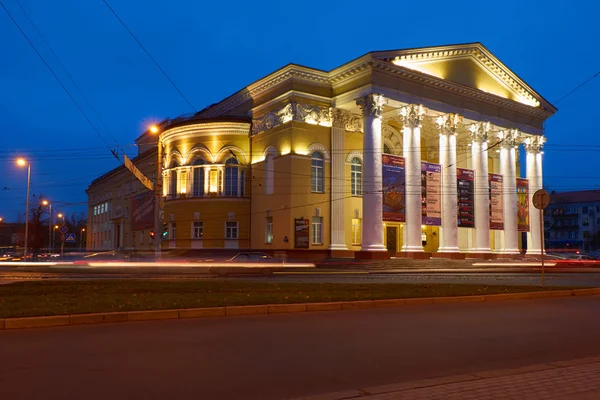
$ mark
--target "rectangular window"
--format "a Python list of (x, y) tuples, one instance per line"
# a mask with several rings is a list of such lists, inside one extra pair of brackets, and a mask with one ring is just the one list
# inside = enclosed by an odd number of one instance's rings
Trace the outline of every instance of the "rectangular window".
[(240, 196), (245, 196), (245, 170), (241, 170), (240, 175)]
[(143, 244), (144, 242), (144, 231), (140, 232), (140, 244)]
[(176, 223), (174, 222), (172, 222), (170, 223), (171, 227), (171, 231), (170, 229), (171, 234), (170, 239), (176, 239)]
[(582, 225), (585, 226), (589, 226), (589, 220), (588, 218), (584, 218), (582, 222)]
[(225, 196), (238, 196), (238, 167), (225, 167)]
[(352, 244), (356, 245), (361, 244), (361, 219), (356, 218), (352, 218)]
[(195, 221), (193, 223), (193, 238), (196, 239), (201, 239), (203, 236), (203, 222)]
[(273, 239), (273, 218), (271, 217), (267, 217), (266, 220), (265, 240), (265, 243), (270, 244), (272, 243)]
[(226, 222), (226, 239), (238, 239), (238, 223), (236, 222)]
[(583, 238), (591, 238), (591, 233), (588, 231), (583, 231)]
[(582, 207), (582, 212), (583, 214), (587, 214), (588, 212), (588, 207)]
[(312, 217), (312, 244), (321, 244), (323, 243), (322, 236), (322, 217)]

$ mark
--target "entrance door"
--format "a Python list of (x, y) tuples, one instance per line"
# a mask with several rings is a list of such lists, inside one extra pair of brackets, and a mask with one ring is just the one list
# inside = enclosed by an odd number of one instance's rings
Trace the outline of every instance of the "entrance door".
[(397, 227), (392, 227), (388, 226), (387, 228), (386, 226), (386, 247), (388, 251), (393, 254), (394, 256), (397, 250)]

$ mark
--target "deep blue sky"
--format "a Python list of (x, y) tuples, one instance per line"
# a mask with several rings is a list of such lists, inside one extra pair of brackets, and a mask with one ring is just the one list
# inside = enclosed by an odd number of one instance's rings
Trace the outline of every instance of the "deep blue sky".
[[(323, 2), (155, 0), (135, 1), (109, 1), (114, 8), (198, 110), (233, 93), (244, 86), (290, 62), (328, 70), (372, 50), (396, 49), (479, 41), (550, 102), (554, 102), (600, 69), (598, 2), (586, 0), (573, 3), (560, 0), (542, 1), (445, 1), (411, 2), (335, 1)], [(24, 209), (26, 172), (16, 167), (13, 159), (20, 154), (32, 161), (32, 193), (43, 193), (56, 202), (55, 210), (84, 211), (85, 191), (90, 181), (118, 164), (9, 18), (0, 7), (0, 110), (2, 147), (0, 151), (0, 215), (12, 221)], [(120, 146), (135, 155), (134, 141), (149, 121), (192, 111), (100, 0), (19, 0), (99, 114)], [(594, 94), (600, 89), (599, 77), (557, 105), (560, 111), (547, 122), (546, 132), (549, 142), (545, 152), (545, 184), (558, 191), (600, 186), (597, 158), (600, 145)], [(1, 0), (24, 29), (111, 145), (115, 142), (82, 98), (28, 21), (15, 0)], [(60, 202), (81, 204), (60, 206)]]

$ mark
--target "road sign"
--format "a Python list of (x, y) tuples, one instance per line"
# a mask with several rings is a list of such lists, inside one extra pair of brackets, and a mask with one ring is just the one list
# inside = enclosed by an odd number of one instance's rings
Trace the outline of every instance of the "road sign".
[(62, 225), (59, 229), (60, 232), (64, 234), (66, 234), (68, 231), (68, 227), (66, 225)]
[(532, 201), (535, 208), (542, 210), (548, 206), (550, 200), (550, 196), (548, 192), (545, 189), (541, 189), (536, 191), (533, 195)]
[(70, 242), (72, 243), (76, 241), (75, 238), (75, 233), (66, 233), (65, 236), (65, 240), (66, 242)]

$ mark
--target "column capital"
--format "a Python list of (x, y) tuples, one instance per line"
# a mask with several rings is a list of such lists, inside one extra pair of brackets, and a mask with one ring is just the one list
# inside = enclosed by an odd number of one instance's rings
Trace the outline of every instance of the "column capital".
[(332, 127), (337, 128), (342, 128), (347, 131), (362, 132), (362, 118), (358, 115), (349, 112), (338, 108), (330, 107), (330, 116)]
[(468, 129), (471, 134), (472, 141), (477, 142), (484, 142), (488, 140), (489, 134), (491, 130), (491, 126), (490, 122), (476, 122), (478, 123), (471, 124)]
[(399, 114), (402, 119), (403, 124), (408, 127), (421, 127), (422, 118), (425, 113), (425, 108), (421, 105), (410, 104), (406, 106), (399, 109)]
[(437, 117), (435, 122), (440, 134), (451, 134), (455, 136), (458, 123), (462, 121), (462, 117), (457, 114), (450, 113), (448, 114), (444, 114)]
[(386, 101), (383, 95), (379, 94), (369, 94), (356, 100), (356, 104), (360, 107), (362, 111), (364, 116), (373, 116), (378, 118), (382, 118), (383, 106)]
[(518, 147), (518, 141), (521, 135), (520, 131), (517, 129), (506, 129), (504, 130), (500, 130), (497, 135), (500, 141), (500, 146), (504, 148)]
[(526, 138), (523, 142), (525, 146), (526, 151), (532, 153), (541, 153), (543, 149), (543, 147), (546, 141), (546, 137), (541, 135), (537, 135), (535, 136), (530, 136)]

